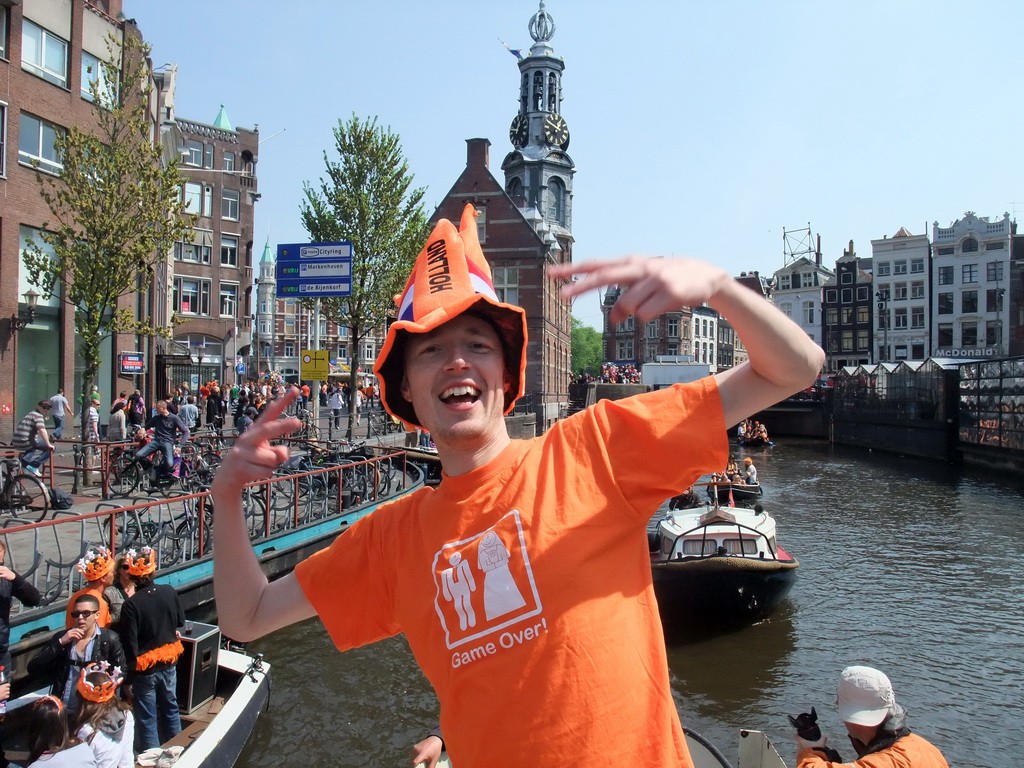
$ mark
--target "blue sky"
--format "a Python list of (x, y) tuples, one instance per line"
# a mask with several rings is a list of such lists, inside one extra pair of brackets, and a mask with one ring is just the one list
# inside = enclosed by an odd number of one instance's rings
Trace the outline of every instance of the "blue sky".
[[(577, 166), (573, 207), (576, 260), (639, 253), (698, 256), (736, 273), (756, 269), (767, 274), (784, 265), (783, 231), (809, 226), (822, 238), (825, 264), (832, 264), (852, 238), (861, 256), (870, 256), (870, 239), (893, 235), (902, 225), (917, 235), (937, 219), (943, 227), (970, 209), (983, 216), (1024, 213), (1021, 150), (1024, 2), (991, 0), (968, 4), (943, 0), (772, 1), (548, 0), (545, 6), (557, 25), (552, 47), (565, 61), (563, 114), (572, 133), (569, 151)], [(498, 179), (518, 98), (518, 69), (497, 38), (516, 48), (529, 49), (528, 21), (539, 5), (535, 0), (396, 0), (270, 3), (125, 0), (125, 10), (153, 46), (153, 64), (178, 63), (177, 115), (211, 123), (223, 102), (235, 127), (260, 127), (256, 243), (301, 242), (307, 238), (298, 218), (302, 182), (319, 180), (338, 118), (375, 116), (400, 136), (417, 185), (427, 187), (426, 204), (431, 211), (465, 167), (465, 138), (491, 139), (491, 170)], [(573, 306), (576, 316), (600, 329), (598, 298), (585, 295)]]

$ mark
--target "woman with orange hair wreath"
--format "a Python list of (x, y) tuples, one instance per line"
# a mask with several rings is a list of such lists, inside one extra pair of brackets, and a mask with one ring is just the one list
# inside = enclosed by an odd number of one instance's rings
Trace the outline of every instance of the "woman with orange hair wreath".
[(180, 732), (181, 727), (176, 695), (176, 662), (183, 650), (177, 631), (186, 621), (176, 590), (169, 585), (153, 583), (153, 575), (156, 569), (156, 551), (145, 546), (141, 551), (130, 550), (125, 554), (128, 570), (136, 584), (136, 592), (123, 604), (120, 630), (131, 677), (130, 681), (134, 703), (139, 752), (158, 746)]
[(69, 600), (67, 605), (65, 627), (75, 626), (71, 614), (73, 607), (80, 596), (88, 594), (96, 597), (99, 603), (99, 615), (96, 623), (101, 627), (108, 627), (111, 622), (109, 606), (104, 596), (104, 590), (113, 584), (114, 578), (115, 559), (107, 548), (98, 546), (89, 550), (79, 561), (76, 565), (77, 570), (82, 574), (86, 581), (86, 586), (74, 593)]
[(30, 708), (30, 721), (28, 730), (29, 752), (27, 761), (29, 768), (91, 768), (96, 765), (94, 756), (88, 746), (70, 734), (65, 710), (60, 700), (53, 695), (46, 695), (37, 700)]
[(71, 731), (77, 731), (77, 737), (89, 745), (95, 757), (98, 768), (134, 768), (135, 762), (133, 749), (134, 733), (134, 719), (129, 705), (117, 697), (117, 689), (123, 680), (120, 669), (101, 662), (82, 669), (77, 689), (83, 700)]

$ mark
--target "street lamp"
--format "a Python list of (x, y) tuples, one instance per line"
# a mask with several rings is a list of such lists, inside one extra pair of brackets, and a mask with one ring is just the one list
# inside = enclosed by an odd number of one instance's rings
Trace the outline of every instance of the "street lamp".
[(30, 287), (23, 295), (27, 308), (27, 317), (22, 318), (19, 311), (12, 316), (11, 321), (12, 330), (15, 332), (21, 331), (35, 320), (36, 316), (36, 308), (40, 294)]
[[(879, 313), (879, 319), (883, 329), (883, 353), (878, 357), (888, 359), (889, 353), (888, 339), (889, 319), (887, 308), (889, 300), (889, 290), (878, 290), (875, 295), (877, 302), (877, 306)], [(884, 362), (881, 358), (878, 362)]]

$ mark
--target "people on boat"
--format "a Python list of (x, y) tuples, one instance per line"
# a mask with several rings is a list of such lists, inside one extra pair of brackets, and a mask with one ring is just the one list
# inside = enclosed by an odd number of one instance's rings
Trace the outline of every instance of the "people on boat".
[(96, 762), (95, 757), (90, 747), (72, 734), (68, 724), (66, 711), (60, 699), (52, 695), (44, 695), (31, 705), (28, 732), (28, 768), (95, 768)]
[(122, 554), (116, 561), (114, 572), (114, 581), (112, 585), (105, 588), (103, 594), (109, 606), (111, 626), (115, 630), (119, 629), (120, 615), (124, 602), (135, 593), (135, 583), (130, 573), (126, 555)]
[[(10, 639), (10, 615), (13, 599), (17, 598), (25, 607), (39, 606), (42, 601), (42, 597), (37, 588), (6, 564), (7, 548), (4, 542), (0, 540), (0, 670), (0, 700), (6, 700), (10, 695), (10, 682), (12, 666), (12, 657), (9, 649)], [(0, 766), (7, 764), (2, 745), (3, 741), (2, 718), (0, 718)]]
[[(727, 458), (726, 428), (813, 382), (824, 354), (794, 322), (714, 265), (687, 259), (637, 257), (549, 266), (546, 277), (559, 282), (563, 299), (614, 284), (624, 289), (608, 321), (650, 320), (676, 307), (708, 304), (725, 315), (749, 348), (749, 361), (710, 378), (596, 404), (531, 440), (511, 440), (504, 418), (525, 390), (526, 311), (497, 298), (478, 241), (473, 206), (464, 210), (460, 229), (441, 219), (418, 257), (375, 365), (384, 407), (404, 422), (429, 430), (446, 473), (438, 488), (419, 490), (378, 507), (284, 577), (268, 582), (249, 542), (241, 501), (244, 484), (270, 477), (289, 449), (273, 442), (301, 426), (296, 418), (279, 419), (297, 392), (280, 399), (234, 445), (215, 476), (214, 577), (219, 619), (224, 633), (244, 642), (319, 614), (337, 647), (344, 650), (403, 633), (439, 697), (445, 744), (455, 766), (507, 765), (528, 754), (531, 765), (689, 765), (690, 760), (669, 680), (663, 632), (653, 594), (648, 552), (636, 546), (637, 535), (668, 493), (722, 467)], [(440, 587), (457, 581), (460, 612)], [(498, 560), (480, 558), (484, 541), (493, 541)], [(672, 455), (671, 463), (651, 461), (657, 455)]]
[(754, 485), (758, 484), (757, 470), (749, 456), (744, 459), (744, 464), (743, 481), (749, 485)]
[(107, 627), (112, 622), (108, 604), (104, 596), (104, 592), (114, 581), (115, 560), (108, 549), (102, 546), (94, 546), (76, 563), (76, 568), (86, 581), (85, 586), (73, 594), (69, 600), (66, 609), (65, 626), (70, 627), (74, 626), (72, 614), (73, 607), (78, 597), (86, 594), (95, 596), (99, 604), (99, 613), (97, 622), (100, 627)]
[(136, 592), (124, 603), (121, 613), (121, 631), (134, 702), (137, 747), (140, 752), (156, 747), (181, 731), (177, 694), (176, 662), (184, 651), (178, 631), (185, 624), (185, 616), (176, 589), (168, 584), (156, 584), (153, 579), (156, 568), (156, 551), (148, 546), (138, 551), (130, 550), (126, 553), (128, 569), (135, 582)]
[(73, 623), (69, 629), (59, 629), (28, 663), (29, 673), (51, 684), (51, 691), (72, 714), (77, 711), (81, 701), (76, 688), (82, 667), (97, 662), (106, 662), (112, 667), (125, 668), (125, 655), (117, 632), (98, 625), (99, 600), (94, 594), (83, 594), (76, 598), (72, 606), (71, 614)]
[[(858, 756), (855, 762), (841, 765), (862, 768), (949, 768), (940, 750), (923, 738), (912, 733), (906, 723), (906, 712), (896, 701), (890, 679), (879, 670), (865, 666), (850, 666), (842, 671), (838, 685), (836, 702), (839, 716), (846, 728), (850, 741)], [(828, 761), (823, 753), (828, 739), (824, 736), (816, 741), (808, 741), (796, 735), (798, 768), (830, 768), (839, 764)]]
[(97, 768), (135, 768), (134, 746), (134, 720), (130, 705), (118, 696), (118, 688), (123, 680), (121, 668), (112, 668), (103, 662), (82, 668), (77, 690), (83, 700), (71, 729), (79, 739), (88, 744), (95, 757)]

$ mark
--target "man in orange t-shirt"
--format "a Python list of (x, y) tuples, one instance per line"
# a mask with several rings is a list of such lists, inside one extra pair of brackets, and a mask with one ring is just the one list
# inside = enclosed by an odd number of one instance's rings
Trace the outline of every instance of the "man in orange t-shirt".
[(611, 284), (626, 288), (611, 314), (610, 323), (633, 315), (644, 322), (676, 307), (708, 304), (727, 317), (747, 344), (750, 362), (711, 378), (596, 406), (557, 423), (540, 439), (511, 440), (503, 417), (525, 391), (526, 319), (523, 309), (498, 300), (477, 239), (474, 210), (467, 205), (459, 228), (440, 220), (414, 266), (375, 367), (384, 408), (407, 424), (429, 430), (445, 470), (441, 483), (384, 505), (339, 536), (331, 547), (299, 564), (294, 573), (269, 584), (248, 542), (240, 495), (244, 483), (270, 476), (288, 452), (271, 441), (299, 427), (295, 419), (277, 420), (296, 392), (274, 403), (260, 422), (241, 436), (215, 476), (215, 589), (222, 629), (234, 639), (248, 640), (318, 614), (340, 650), (402, 633), (438, 695), (446, 747), (458, 768), (499, 768), (506, 765), (691, 766), (669, 683), (665, 649), (653, 591), (644, 525), (660, 503), (727, 460), (726, 427), (807, 386), (816, 376), (824, 356), (803, 331), (770, 305), (711, 265), (690, 260), (638, 258), (548, 267), (548, 279), (583, 278), (562, 287), (563, 298)]

